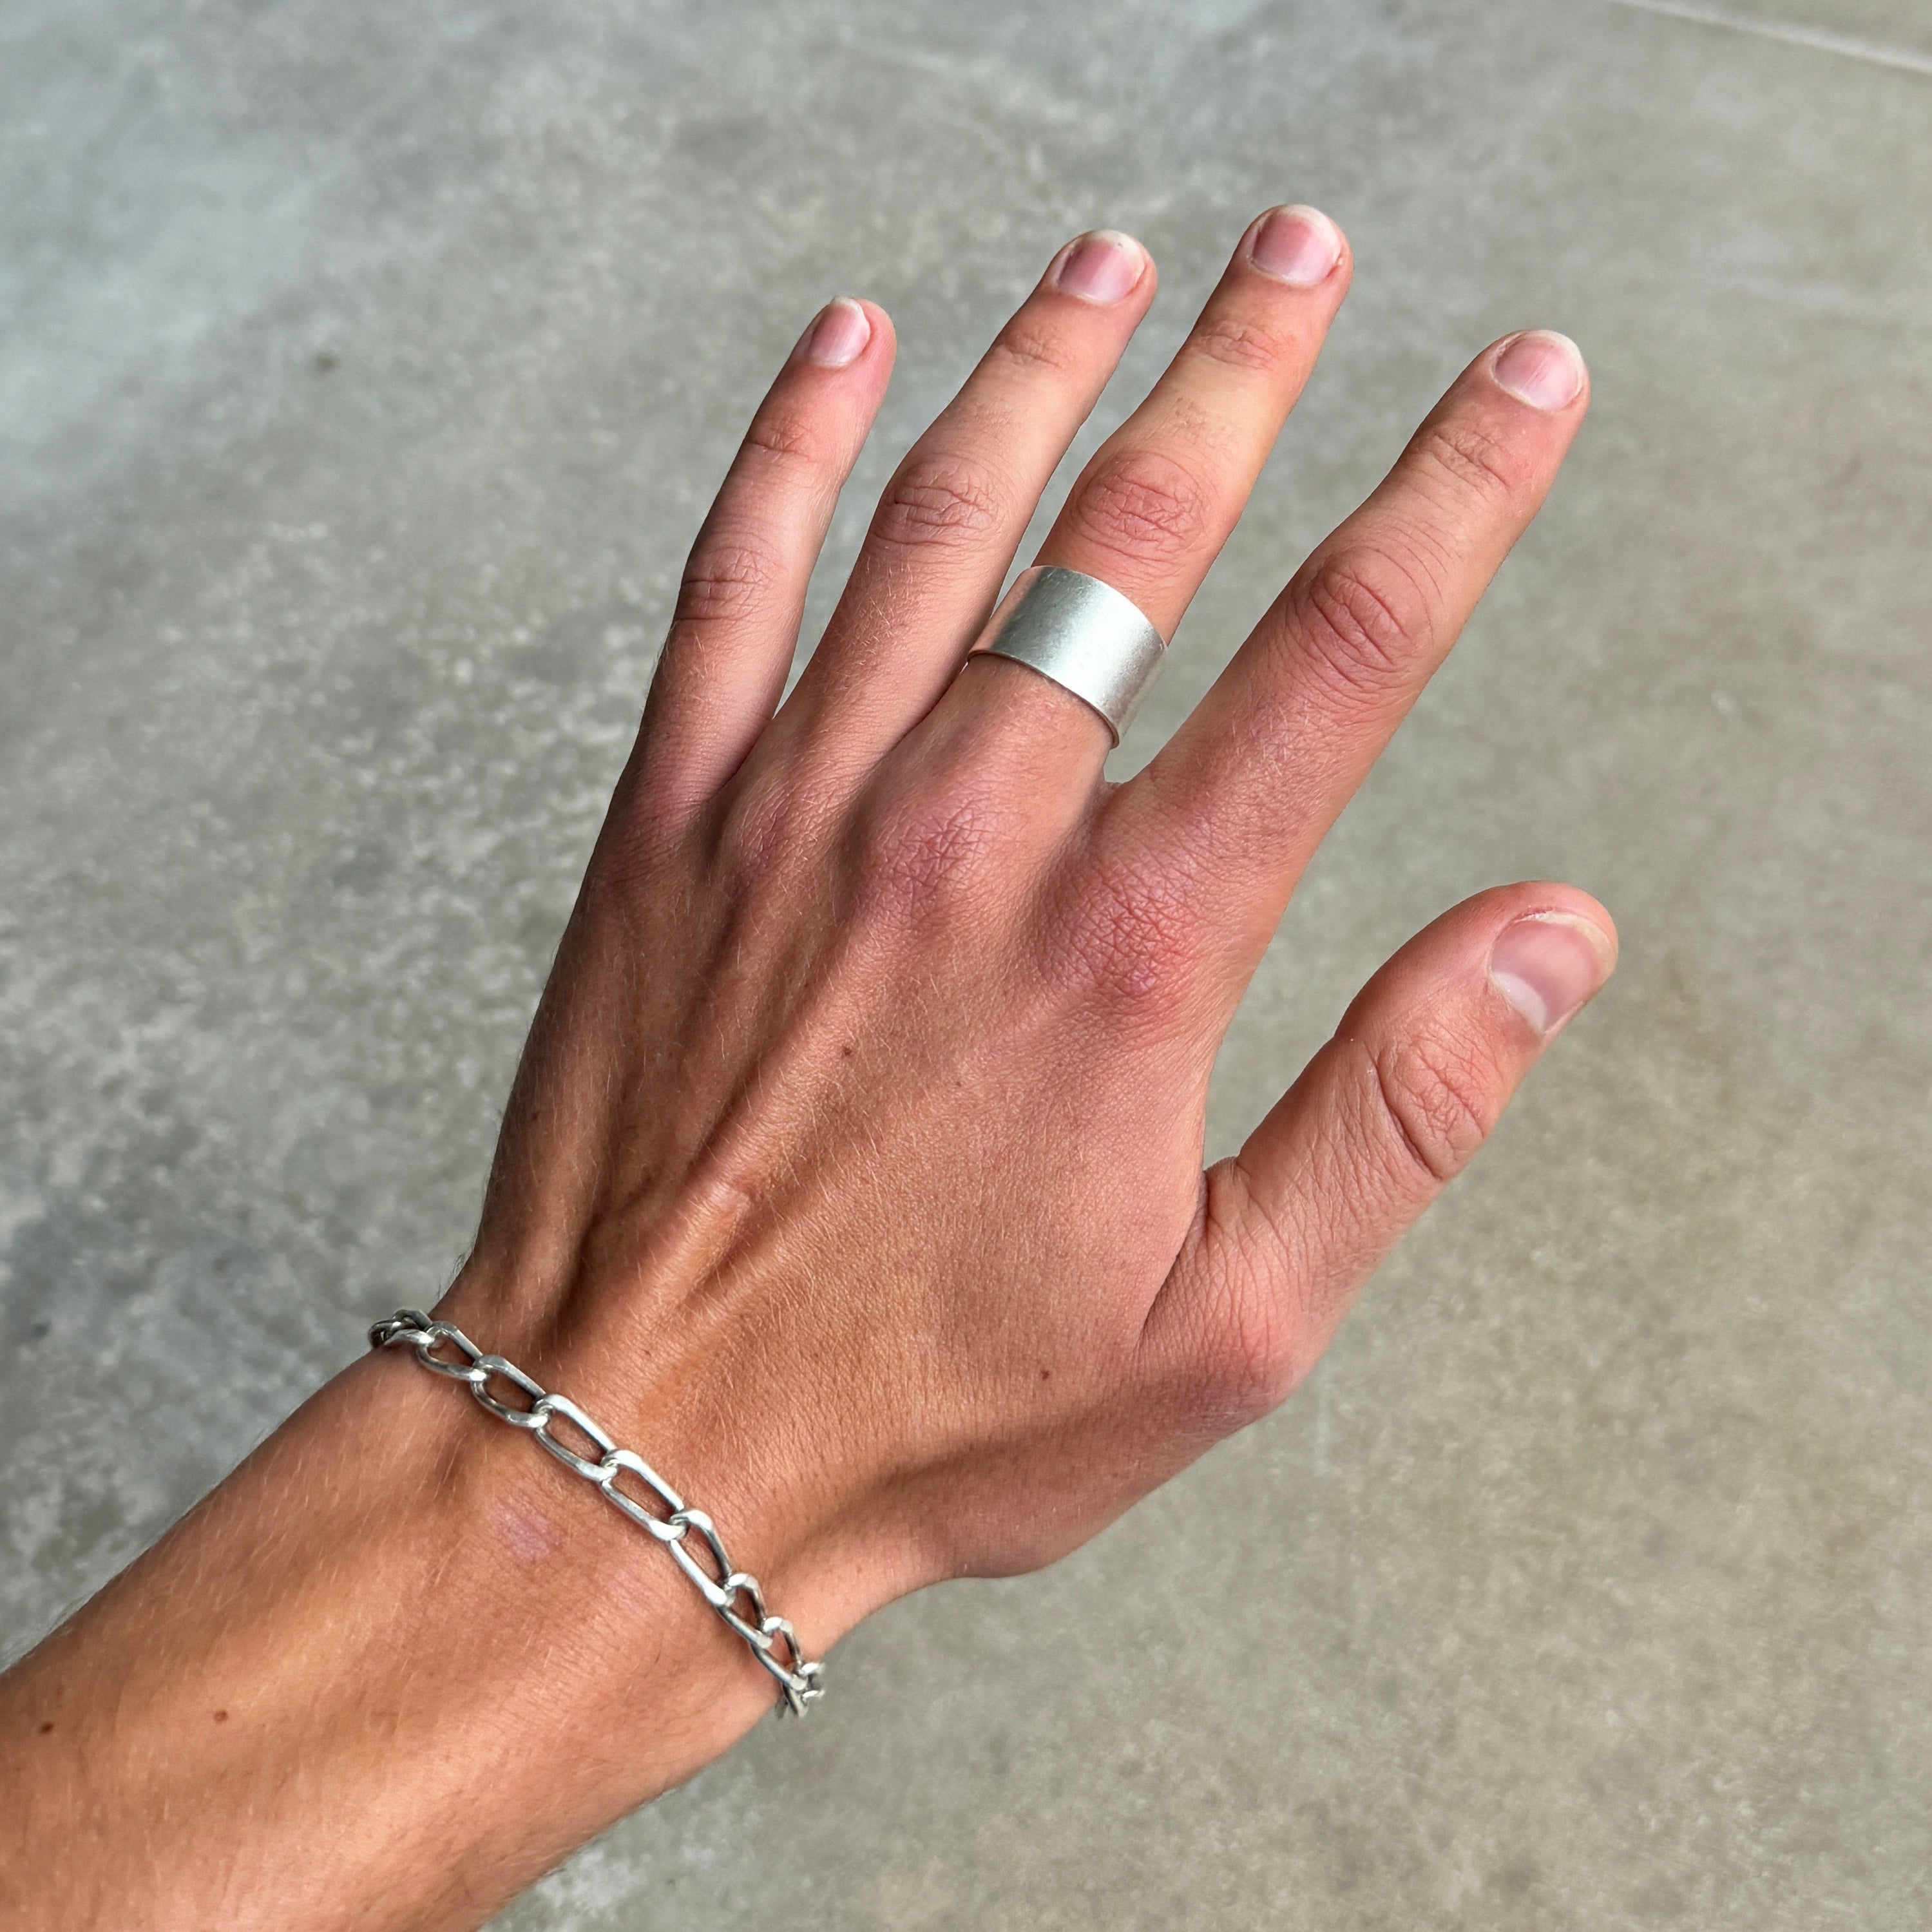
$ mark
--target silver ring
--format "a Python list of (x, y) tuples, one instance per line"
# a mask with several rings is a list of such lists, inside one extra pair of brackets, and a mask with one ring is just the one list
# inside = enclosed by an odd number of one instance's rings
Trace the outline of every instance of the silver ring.
[(1159, 632), (1137, 606), (1121, 593), (1096, 578), (1057, 566), (1035, 566), (1022, 572), (968, 655), (987, 652), (1026, 665), (1082, 699), (1102, 716), (1117, 746), (1161, 667), (1166, 646)]

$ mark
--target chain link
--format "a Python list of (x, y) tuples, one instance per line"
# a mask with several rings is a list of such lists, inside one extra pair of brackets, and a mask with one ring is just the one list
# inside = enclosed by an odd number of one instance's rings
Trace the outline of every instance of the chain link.
[[(783, 1708), (800, 1715), (823, 1694), (821, 1663), (806, 1661), (790, 1623), (769, 1612), (756, 1578), (734, 1568), (714, 1524), (703, 1510), (690, 1508), (639, 1455), (623, 1448), (575, 1402), (547, 1390), (506, 1359), (484, 1352), (458, 1329), (415, 1309), (404, 1309), (374, 1324), (368, 1334), (371, 1349), (408, 1346), (423, 1368), (465, 1384), (478, 1403), (500, 1419), (532, 1435), (538, 1446), (575, 1474), (592, 1484), (607, 1502), (662, 1544), (715, 1613), (741, 1638), (782, 1690)], [(623, 1476), (634, 1478), (662, 1508), (662, 1514), (616, 1486)], [(562, 1422), (596, 1454), (590, 1456), (554, 1432), (554, 1423)], [(521, 1394), (526, 1402), (500, 1400), (491, 1384)]]

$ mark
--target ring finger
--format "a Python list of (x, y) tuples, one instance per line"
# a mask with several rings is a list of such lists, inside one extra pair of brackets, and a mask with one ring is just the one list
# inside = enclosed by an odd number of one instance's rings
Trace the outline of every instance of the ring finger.
[(1044, 488), (1104, 387), (1152, 297), (1156, 278), (1145, 251), (1128, 236), (1096, 231), (1066, 244), (948, 406), (908, 453), (884, 494), (837, 610), (798, 686), (766, 736), (772, 753), (802, 754), (820, 782), (841, 783), (839, 774), (864, 771), (932, 705), (992, 602)]

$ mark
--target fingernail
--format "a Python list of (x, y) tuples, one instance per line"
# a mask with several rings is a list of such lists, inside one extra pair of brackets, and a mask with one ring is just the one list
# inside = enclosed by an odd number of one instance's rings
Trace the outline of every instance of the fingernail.
[(1102, 230), (1077, 238), (1061, 252), (1052, 272), (1053, 283), (1060, 291), (1099, 304), (1109, 304), (1123, 299), (1138, 286), (1145, 270), (1147, 257), (1140, 244), (1132, 238), (1117, 232)]
[(840, 297), (827, 304), (808, 328), (799, 344), (797, 354), (803, 359), (829, 368), (848, 367), (862, 352), (872, 338), (872, 322), (863, 307), (851, 298)]
[(1333, 272), (1342, 256), (1342, 242), (1340, 231), (1329, 218), (1313, 208), (1298, 206), (1276, 208), (1264, 216), (1253, 232), (1247, 252), (1254, 266), (1273, 278), (1298, 288), (1318, 286)]
[(1498, 991), (1546, 1038), (1556, 1032), (1606, 982), (1615, 962), (1614, 944), (1593, 922), (1553, 912), (1521, 917), (1504, 928), (1493, 945), (1489, 968), (1490, 979)]
[(1497, 355), (1492, 368), (1495, 377), (1502, 388), (1526, 404), (1546, 412), (1559, 411), (1574, 401), (1582, 389), (1586, 368), (1578, 346), (1568, 337), (1552, 332), (1532, 331), (1514, 337)]

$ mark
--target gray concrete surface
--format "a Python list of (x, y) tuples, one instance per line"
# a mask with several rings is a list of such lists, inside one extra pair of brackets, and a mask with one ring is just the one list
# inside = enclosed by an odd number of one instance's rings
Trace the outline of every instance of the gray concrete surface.
[(1558, 326), (1590, 351), (1600, 402), (1556, 500), (1313, 873), (1228, 1044), (1213, 1121), (1222, 1148), (1262, 1111), (1378, 958), (1438, 909), (1486, 882), (1553, 873), (1598, 892), (1623, 922), (1623, 973), (1540, 1072), (1496, 1144), (1390, 1265), (1309, 1388), (1072, 1561), (1040, 1579), (938, 1591), (881, 1616), (838, 1652), (836, 1697), (611, 1832), (505, 1916), (506, 1928), (1920, 1928), (1932, 1920), (1932, 1454), (1927, 1371), (1932, 554), (1932, 29), (1919, 0), (1750, 0), (1761, 32), (1604, 0), (1061, 0), (1048, 9), (992, 0), (4, 0), (0, 52), (0, 1654), (16, 1652), (137, 1550), (356, 1346), (370, 1313), (433, 1292), (464, 1246), (511, 1061), (646, 677), (679, 559), (750, 403), (813, 308), (841, 289), (884, 301), (904, 344), (896, 390), (820, 578), (820, 610), (885, 469), (1062, 237), (1104, 222), (1148, 239), (1167, 290), (1102, 413), (1116, 416), (1156, 365), (1248, 215), (1276, 198), (1319, 201), (1351, 230), (1359, 280), (1318, 382), (1125, 758), (1170, 729), (1305, 546), (1367, 486), (1454, 368), (1505, 327)]

